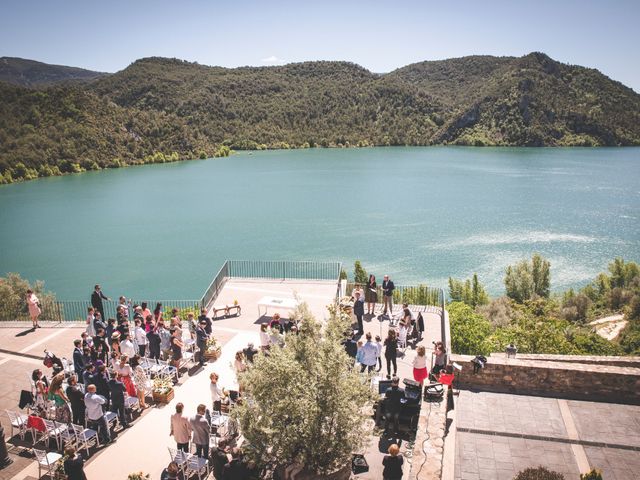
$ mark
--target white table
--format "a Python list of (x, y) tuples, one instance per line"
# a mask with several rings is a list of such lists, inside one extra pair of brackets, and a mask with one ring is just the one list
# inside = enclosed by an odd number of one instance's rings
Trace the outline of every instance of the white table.
[(258, 301), (258, 312), (259, 316), (262, 316), (261, 311), (261, 307), (265, 307), (264, 315), (266, 315), (269, 307), (273, 308), (277, 308), (290, 311), (293, 311), (299, 305), (295, 299), (281, 298), (266, 296)]

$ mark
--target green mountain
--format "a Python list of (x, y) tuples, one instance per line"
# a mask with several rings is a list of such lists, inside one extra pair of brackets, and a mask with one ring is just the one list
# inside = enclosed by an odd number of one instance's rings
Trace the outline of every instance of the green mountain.
[(66, 82), (89, 81), (107, 75), (106, 73), (92, 71), (74, 67), (53, 65), (26, 59), (10, 57), (0, 57), (0, 81), (26, 86), (46, 86)]
[(175, 59), (149, 58), (138, 60), (124, 70), (86, 82), (34, 89), (0, 82), (0, 182), (87, 169), (228, 154), (228, 149), (289, 148), (324, 146), (419, 145), (423, 144), (556, 146), (571, 145), (640, 145), (640, 95), (593, 69), (559, 63), (540, 53), (533, 53), (520, 58), (480, 56), (412, 64), (386, 74), (374, 74), (357, 65), (345, 62), (306, 62), (274, 67), (245, 67), (233, 69), (204, 66)]

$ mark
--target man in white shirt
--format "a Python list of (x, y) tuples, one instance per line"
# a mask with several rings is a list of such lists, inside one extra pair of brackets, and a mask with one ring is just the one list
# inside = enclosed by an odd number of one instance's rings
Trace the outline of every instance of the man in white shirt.
[(108, 424), (101, 405), (105, 405), (107, 401), (105, 397), (96, 393), (96, 386), (92, 384), (89, 384), (84, 399), (89, 428), (91, 428), (97, 431), (103, 444), (107, 444), (113, 441), (111, 438)]
[(176, 412), (171, 416), (170, 425), (170, 435), (173, 436), (177, 444), (177, 448), (185, 452), (189, 452), (189, 442), (191, 437), (192, 429), (190, 423), (189, 418), (183, 414), (184, 405), (181, 403), (176, 404)]
[(124, 340), (120, 342), (120, 347), (121, 355), (126, 355), (130, 358), (132, 358), (136, 353), (134, 345), (132, 341), (131, 342), (130, 334), (127, 333)]
[(142, 322), (139, 318), (135, 320), (134, 336), (135, 342), (138, 347), (138, 352), (141, 357), (145, 357), (146, 348), (148, 341), (145, 330), (142, 326)]

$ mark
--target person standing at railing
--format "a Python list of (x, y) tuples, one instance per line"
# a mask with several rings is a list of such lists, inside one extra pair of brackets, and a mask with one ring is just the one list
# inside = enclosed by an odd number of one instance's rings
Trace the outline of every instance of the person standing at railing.
[(91, 295), (91, 304), (96, 310), (100, 312), (102, 319), (106, 318), (104, 312), (103, 299), (108, 301), (111, 299), (102, 293), (100, 284), (96, 284), (93, 291)]
[(29, 313), (33, 324), (33, 329), (40, 328), (40, 326), (38, 323), (38, 318), (41, 313), (41, 309), (38, 297), (34, 293), (30, 288), (26, 293), (26, 299), (28, 306)]
[(389, 310), (389, 315), (391, 315), (393, 310), (393, 292), (395, 288), (394, 282), (390, 279), (388, 275), (385, 275), (382, 286), (383, 291), (384, 309), (383, 314), (386, 315), (387, 313), (387, 307)]

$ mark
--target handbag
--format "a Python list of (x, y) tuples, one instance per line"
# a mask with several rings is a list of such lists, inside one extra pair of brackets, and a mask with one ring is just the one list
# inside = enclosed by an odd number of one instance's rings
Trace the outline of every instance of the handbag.
[(355, 474), (365, 473), (369, 471), (369, 466), (366, 460), (362, 454), (352, 454), (352, 472)]

